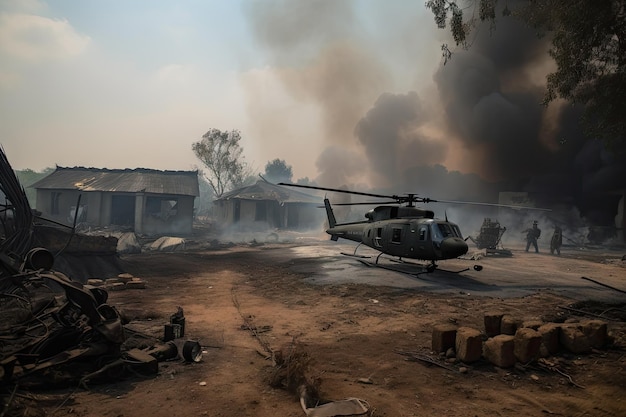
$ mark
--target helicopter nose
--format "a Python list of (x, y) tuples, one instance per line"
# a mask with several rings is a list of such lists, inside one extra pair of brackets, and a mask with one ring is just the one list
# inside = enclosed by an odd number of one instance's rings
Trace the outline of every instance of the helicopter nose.
[(468, 252), (468, 246), (465, 241), (459, 238), (455, 237), (451, 237), (444, 239), (441, 243), (441, 250), (444, 257), (450, 259), (458, 257), (463, 255)]

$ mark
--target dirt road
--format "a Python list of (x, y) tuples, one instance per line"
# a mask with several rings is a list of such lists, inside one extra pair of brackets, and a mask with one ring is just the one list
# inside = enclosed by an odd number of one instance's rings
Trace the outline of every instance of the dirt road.
[[(339, 254), (338, 248), (349, 252), (353, 247), (333, 246), (336, 242), (293, 240), (263, 245), (238, 245), (221, 250), (192, 249), (179, 253), (150, 253), (124, 256), (121, 260), (127, 272), (146, 281), (147, 289), (110, 292), (109, 302), (133, 320), (128, 326), (160, 339), (164, 325), (179, 305), (185, 310), (186, 337), (200, 341), (204, 351), (201, 363), (161, 362), (157, 377), (144, 378), (137, 376), (108, 384), (39, 394), (40, 415), (61, 415), (127, 417), (216, 416), (292, 417), (305, 415), (297, 394), (281, 384), (286, 370), (277, 368), (271, 358), (299, 352), (304, 373), (319, 388), (321, 400), (338, 400), (354, 397), (367, 401), (372, 416), (626, 416), (626, 317), (608, 321), (610, 334), (616, 340), (611, 347), (583, 355), (563, 353), (551, 358), (553, 370), (533, 364), (501, 370), (485, 361), (465, 364), (430, 353), (432, 329), (435, 324), (449, 323), (483, 329), (484, 312), (498, 310), (524, 320), (585, 320), (566, 307), (586, 308), (598, 314), (623, 313), (626, 303), (624, 294), (580, 278), (587, 275), (626, 290), (626, 269), (617, 254), (605, 253), (552, 256), (517, 252), (510, 258), (448, 261), (440, 267), (457, 271), (475, 263), (483, 264), (483, 271), (468, 270), (460, 274), (441, 272), (413, 277), (365, 265)], [(433, 357), (437, 366), (416, 359)]]

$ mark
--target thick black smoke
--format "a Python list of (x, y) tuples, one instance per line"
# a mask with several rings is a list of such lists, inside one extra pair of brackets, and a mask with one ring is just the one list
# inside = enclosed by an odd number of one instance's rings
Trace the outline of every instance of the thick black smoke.
[[(548, 55), (549, 38), (539, 39), (533, 31), (511, 18), (501, 19), (492, 33), (487, 26), (479, 29), (468, 51), (456, 51), (450, 61), (441, 65), (433, 76), (437, 89), (435, 95), (413, 92), (409, 86), (401, 93), (386, 92), (383, 87), (393, 65), (369, 50), (360, 30), (354, 3), (317, 1), (305, 2), (274, 1), (251, 8), (251, 22), (263, 46), (276, 57), (275, 63), (291, 68), (277, 73), (293, 96), (320, 105), (326, 130), (326, 148), (317, 159), (319, 185), (336, 188), (359, 185), (359, 179), (386, 194), (410, 192), (439, 199), (497, 202), (500, 191), (530, 192), (535, 196), (537, 205), (555, 207), (555, 212), (544, 219), (544, 227), (561, 222), (587, 221), (591, 224), (608, 226), (613, 224), (620, 195), (612, 192), (626, 188), (626, 158), (607, 153), (600, 144), (583, 136), (580, 124), (580, 110), (566, 103), (556, 102), (547, 107), (542, 105), (546, 76), (555, 67)], [(310, 57), (308, 66), (292, 68), (288, 59), (305, 54)], [(411, 41), (393, 47), (412, 51)], [(455, 169), (446, 166), (450, 161), (456, 161)]]

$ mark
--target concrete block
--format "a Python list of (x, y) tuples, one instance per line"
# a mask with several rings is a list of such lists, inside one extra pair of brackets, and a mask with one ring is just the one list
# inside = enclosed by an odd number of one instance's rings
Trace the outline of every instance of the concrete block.
[(498, 312), (486, 312), (484, 315), (484, 320), (485, 332), (487, 337), (492, 337), (500, 334), (501, 330), (501, 323), (504, 313)]
[(115, 282), (117, 283), (108, 284), (105, 286), (106, 290), (111, 291), (116, 291), (125, 290), (126, 288), (125, 284), (120, 282)]
[(483, 348), (483, 355), (488, 361), (496, 366), (503, 368), (513, 367), (516, 362), (516, 358), (514, 352), (514, 336), (508, 335), (498, 335), (485, 341)]
[(442, 324), (438, 325), (435, 325), (432, 332), (432, 350), (437, 353), (444, 352), (451, 348), (455, 347), (456, 334), (457, 330), (457, 326), (452, 324)]
[(559, 338), (561, 346), (573, 353), (585, 353), (591, 351), (591, 345), (588, 337), (583, 333), (581, 324), (565, 324), (561, 326), (560, 336)]
[(592, 348), (601, 348), (605, 347), (607, 343), (608, 337), (607, 323), (601, 320), (588, 320), (581, 323), (583, 333), (586, 335)]
[(539, 353), (542, 340), (541, 334), (537, 331), (530, 328), (518, 328), (514, 337), (514, 353), (517, 360), (522, 363), (526, 364), (536, 360), (539, 356)]
[(561, 325), (557, 323), (545, 323), (536, 330), (541, 334), (542, 338), (541, 356), (545, 357), (554, 354), (558, 352), (560, 348), (560, 331)]
[(482, 336), (480, 331), (469, 327), (461, 327), (457, 329), (455, 346), (457, 358), (458, 359), (463, 362), (468, 363), (474, 362), (480, 359), (482, 355)]
[(524, 322), (523, 320), (522, 327), (525, 328), (530, 328), (534, 330), (538, 330), (538, 328), (544, 323), (540, 320), (525, 320)]
[(502, 317), (501, 324), (501, 329), (500, 333), (508, 335), (514, 335), (517, 330), (522, 324), (521, 320), (513, 318), (512, 316), (506, 314)]
[(125, 285), (127, 289), (144, 289), (147, 287), (146, 286), (144, 281), (138, 280), (133, 279), (133, 280), (127, 282)]

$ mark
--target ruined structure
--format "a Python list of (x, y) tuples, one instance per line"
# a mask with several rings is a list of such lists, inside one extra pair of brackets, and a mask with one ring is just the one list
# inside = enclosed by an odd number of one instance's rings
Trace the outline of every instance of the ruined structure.
[(317, 208), (321, 203), (321, 198), (273, 184), (263, 180), (259, 180), (255, 184), (234, 190), (223, 195), (215, 201), (214, 216), (222, 225), (235, 227), (240, 229), (259, 230), (265, 230), (269, 228), (300, 229), (319, 228), (323, 221), (324, 212)]
[(199, 194), (197, 171), (162, 171), (147, 169), (127, 169), (123, 170), (76, 167), (70, 168), (57, 166), (56, 170), (31, 186), (37, 191), (37, 209), (48, 219), (72, 226), (74, 221), (94, 226), (106, 226), (110, 225), (125, 226), (137, 233), (152, 235), (157, 234), (186, 235), (192, 233), (194, 200)]

